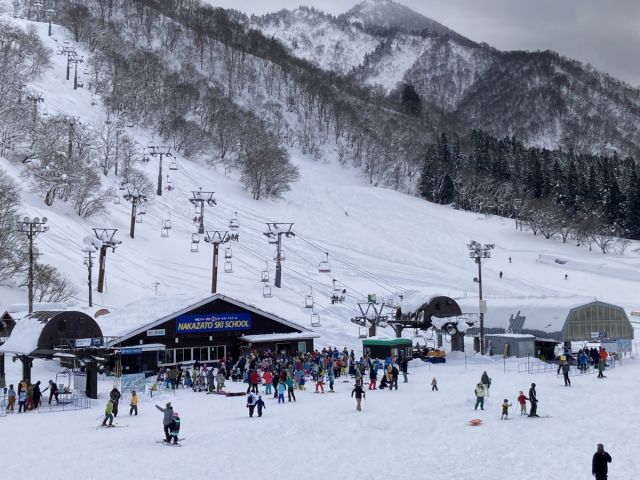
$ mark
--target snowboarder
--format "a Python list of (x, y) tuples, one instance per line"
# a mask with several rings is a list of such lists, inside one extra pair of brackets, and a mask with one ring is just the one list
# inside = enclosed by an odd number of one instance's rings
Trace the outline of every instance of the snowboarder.
[(109, 421), (108, 426), (113, 426), (113, 421), (114, 417), (113, 412), (114, 402), (110, 399), (109, 399), (106, 406), (105, 411), (105, 417), (102, 423), (102, 426), (105, 427), (107, 426), (107, 420)]
[(178, 412), (173, 412), (171, 421), (170, 426), (170, 439), (166, 442), (171, 444), (171, 439), (173, 440), (173, 444), (176, 445), (178, 444), (178, 437), (181, 425), (181, 421)]
[(509, 413), (508, 409), (513, 405), (507, 401), (509, 400), (505, 398), (502, 404), (502, 410), (501, 419), (508, 419), (508, 415)]
[(603, 444), (597, 444), (597, 452), (593, 455), (592, 464), (592, 473), (596, 480), (607, 480), (608, 468), (608, 463), (611, 463), (612, 459), (609, 453), (604, 450)]
[(539, 417), (539, 415), (537, 415), (537, 403), (538, 403), (536, 391), (536, 384), (532, 383), (530, 388), (529, 391), (529, 400), (531, 404), (530, 410), (529, 417)]
[(356, 403), (356, 409), (357, 411), (361, 411), (361, 402), (362, 398), (366, 398), (365, 393), (363, 390), (361, 385), (356, 385), (352, 391), (351, 393), (351, 397), (355, 397), (354, 396), (355, 393)]
[(16, 398), (16, 392), (15, 392), (13, 384), (10, 384), (9, 389), (7, 395), (8, 397), (8, 401), (6, 411), (9, 412), (14, 412), (14, 406)]
[(155, 405), (157, 409), (163, 413), (163, 427), (165, 435), (165, 442), (170, 443), (171, 435), (170, 431), (173, 418), (173, 408), (170, 402), (167, 402), (165, 408)]
[(434, 376), (431, 383), (432, 389), (432, 391), (438, 391), (437, 382), (436, 376), (435, 378)]
[(266, 409), (266, 406), (264, 402), (261, 397), (262, 396), (258, 396), (258, 398), (256, 402), (257, 411), (258, 413), (258, 417), (261, 417), (263, 408)]
[(255, 393), (254, 392), (250, 392), (247, 397), (247, 402), (246, 406), (249, 410), (249, 417), (253, 417), (254, 410), (256, 406), (257, 398)]
[(118, 411), (118, 406), (121, 395), (119, 391), (115, 386), (110, 393), (110, 398), (113, 402), (113, 413), (114, 417), (117, 417)]
[(477, 410), (478, 406), (480, 406), (482, 411), (483, 409), (484, 411), (484, 404), (485, 390), (482, 384), (478, 383), (474, 391), (475, 397), (476, 395), (476, 400), (474, 408), (474, 410)]
[(517, 400), (520, 405), (520, 409), (521, 415), (525, 415), (527, 414), (526, 407), (526, 401), (529, 399), (524, 395), (523, 391), (520, 391)]
[(138, 402), (138, 397), (135, 390), (131, 392), (130, 409), (130, 417), (134, 412), (136, 417), (138, 414), (138, 406), (137, 408)]

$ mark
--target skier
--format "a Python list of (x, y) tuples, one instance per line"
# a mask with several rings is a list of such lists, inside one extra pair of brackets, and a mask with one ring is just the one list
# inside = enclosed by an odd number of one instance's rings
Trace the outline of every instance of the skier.
[(286, 381), (287, 390), (288, 394), (288, 400), (290, 403), (292, 398), (295, 403), (296, 401), (294, 389), (294, 382), (291, 376), (287, 376)]
[(437, 382), (436, 378), (434, 376), (431, 383), (432, 389), (432, 391), (438, 391)]
[(508, 399), (504, 399), (502, 406), (502, 410), (501, 419), (508, 419), (508, 410), (512, 405), (512, 404), (508, 402)]
[(249, 417), (253, 417), (253, 415), (257, 400), (256, 395), (254, 392), (250, 392), (247, 397), (247, 402), (246, 406), (249, 410)]
[(40, 390), (40, 381), (37, 381), (35, 385), (34, 385), (32, 397), (33, 404), (33, 408), (36, 409), (41, 405), (41, 400), (42, 394)]
[(113, 412), (114, 402), (110, 399), (109, 399), (106, 406), (105, 411), (105, 417), (102, 423), (102, 426), (105, 427), (107, 426), (107, 419), (109, 422), (108, 426), (113, 426), (113, 421), (114, 417)]
[(135, 390), (131, 392), (130, 409), (130, 417), (134, 412), (136, 417), (138, 414), (138, 406), (137, 408), (138, 402), (138, 398), (136, 393)]
[(114, 417), (117, 417), (118, 411), (118, 406), (121, 395), (119, 391), (115, 386), (110, 393), (110, 398), (113, 402), (113, 413)]
[(483, 409), (484, 411), (484, 403), (485, 391), (483, 385), (480, 383), (478, 383), (474, 391), (475, 397), (476, 395), (476, 400), (474, 408), (474, 410), (477, 410), (478, 406), (480, 406), (482, 411)]
[(286, 390), (286, 386), (284, 382), (280, 381), (277, 385), (276, 391), (277, 395), (278, 403), (285, 403), (284, 396), (284, 394)]
[(529, 391), (529, 400), (531, 404), (530, 410), (529, 417), (539, 417), (539, 415), (537, 415), (537, 403), (538, 403), (536, 391), (535, 389), (536, 385), (535, 383), (532, 383), (530, 388)]
[(525, 415), (527, 414), (526, 407), (526, 400), (528, 400), (528, 398), (524, 395), (523, 391), (520, 391), (517, 400), (520, 405), (520, 407), (521, 415)]
[(14, 412), (14, 406), (16, 398), (16, 392), (15, 392), (13, 384), (10, 384), (8, 392), (8, 402), (6, 410), (8, 412)]
[(351, 393), (351, 397), (355, 397), (354, 396), (355, 393), (356, 403), (356, 409), (357, 411), (361, 411), (361, 402), (362, 398), (366, 398), (365, 393), (363, 390), (361, 385), (355, 385), (355, 386)]
[[(403, 358), (400, 363), (400, 368), (402, 372), (404, 381), (403, 383), (407, 383), (408, 381), (407, 374), (408, 366), (408, 362), (406, 358)], [(396, 388), (397, 390), (397, 385)]]
[(24, 411), (25, 414), (27, 410), (26, 407), (27, 394), (26, 391), (23, 386), (23, 382), (18, 385), (18, 402), (19, 408), (18, 413), (20, 413)]
[(502, 279), (503, 277), (503, 273), (501, 270), (499, 273), (499, 278)]
[(173, 417), (173, 408), (170, 402), (167, 402), (164, 409), (157, 405), (155, 405), (158, 410), (164, 414), (163, 419), (163, 425), (165, 436), (165, 442), (169, 443), (171, 438), (170, 430)]
[(370, 372), (369, 377), (370, 379), (369, 390), (376, 390), (377, 374), (377, 370), (375, 366), (376, 365), (371, 365), (370, 368)]
[(316, 377), (315, 393), (324, 393), (324, 372), (320, 369)]
[(597, 452), (593, 455), (592, 464), (592, 473), (596, 480), (607, 480), (608, 468), (608, 463), (611, 463), (612, 459), (610, 455), (604, 449), (603, 444), (597, 444)]
[(570, 365), (568, 361), (566, 361), (562, 366), (562, 370), (564, 381), (565, 386), (571, 386), (571, 382), (569, 378), (570, 369)]
[(266, 409), (266, 406), (264, 402), (261, 397), (262, 396), (258, 396), (258, 398), (256, 402), (257, 411), (258, 413), (258, 417), (261, 417), (263, 408)]
[(171, 443), (171, 439), (173, 439), (173, 444), (178, 446), (178, 437), (181, 425), (181, 421), (178, 412), (173, 412), (169, 430), (170, 430), (170, 437), (167, 443)]

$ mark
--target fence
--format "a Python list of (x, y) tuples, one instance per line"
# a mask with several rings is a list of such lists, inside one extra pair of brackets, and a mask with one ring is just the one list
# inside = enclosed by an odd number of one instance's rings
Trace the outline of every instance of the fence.
[[(50, 404), (45, 402), (37, 408), (33, 409), (39, 413), (45, 413), (67, 411), (86, 409), (91, 407), (90, 399), (83, 395), (70, 394), (68, 399), (62, 399), (59, 404), (54, 401)], [(7, 400), (6, 392), (0, 399), (0, 417), (6, 416)], [(18, 410), (19, 406), (17, 402), (14, 405), (14, 411)]]

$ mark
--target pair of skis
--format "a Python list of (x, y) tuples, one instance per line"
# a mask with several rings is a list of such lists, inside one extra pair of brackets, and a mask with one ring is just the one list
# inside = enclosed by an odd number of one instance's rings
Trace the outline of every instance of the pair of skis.
[[(161, 441), (156, 441), (156, 443), (163, 444), (167, 446), (176, 447), (180, 447), (183, 445), (179, 443), (176, 443), (168, 442), (165, 440), (159, 440)], [(180, 438), (179, 437), (178, 442), (180, 442), (186, 439), (184, 438)]]

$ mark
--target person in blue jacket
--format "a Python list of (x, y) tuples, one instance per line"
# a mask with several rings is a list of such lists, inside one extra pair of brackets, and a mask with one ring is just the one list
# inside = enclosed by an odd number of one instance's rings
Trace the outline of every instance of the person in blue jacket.
[(256, 401), (256, 405), (257, 409), (258, 417), (261, 417), (263, 408), (266, 409), (266, 406), (261, 396), (258, 396), (258, 400)]

